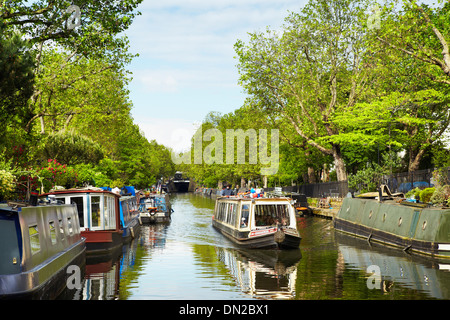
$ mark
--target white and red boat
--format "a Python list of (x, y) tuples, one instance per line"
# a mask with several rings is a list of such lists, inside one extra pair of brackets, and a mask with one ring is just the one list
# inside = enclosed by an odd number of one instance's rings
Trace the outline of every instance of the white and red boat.
[(86, 254), (101, 254), (110, 253), (115, 250), (121, 248), (124, 243), (124, 230), (121, 222), (120, 213), (120, 195), (100, 188), (90, 187), (85, 188), (58, 190), (54, 190), (48, 193), (41, 194), (39, 198), (66, 204), (75, 204), (77, 208), (80, 227), (82, 237), (86, 238)]
[(295, 210), (291, 203), (291, 199), (282, 197), (280, 198), (255, 198), (233, 197), (221, 197), (216, 200), (215, 210), (212, 222), (213, 226), (224, 235), (235, 243), (243, 247), (250, 248), (277, 248), (281, 249), (298, 248), (300, 244), (301, 237), (297, 229)]

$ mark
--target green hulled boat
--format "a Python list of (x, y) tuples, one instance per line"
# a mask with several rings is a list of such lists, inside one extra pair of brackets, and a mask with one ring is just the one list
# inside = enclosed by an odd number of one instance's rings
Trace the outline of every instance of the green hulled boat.
[(334, 220), (334, 229), (386, 245), (398, 247), (406, 251), (423, 254), (442, 259), (450, 259), (450, 208), (427, 207), (422, 204), (417, 204), (390, 197), (382, 201), (368, 197), (359, 198), (344, 198), (341, 208)]

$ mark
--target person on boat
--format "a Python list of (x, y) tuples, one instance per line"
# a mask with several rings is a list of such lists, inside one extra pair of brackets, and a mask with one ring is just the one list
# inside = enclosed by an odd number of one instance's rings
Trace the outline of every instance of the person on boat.
[(231, 190), (229, 185), (227, 185), (227, 186), (223, 193), (224, 196), (229, 196), (233, 195), (233, 191)]
[(272, 225), (276, 224), (276, 221), (272, 216), (268, 215), (266, 217), (266, 223), (264, 224), (268, 225)]

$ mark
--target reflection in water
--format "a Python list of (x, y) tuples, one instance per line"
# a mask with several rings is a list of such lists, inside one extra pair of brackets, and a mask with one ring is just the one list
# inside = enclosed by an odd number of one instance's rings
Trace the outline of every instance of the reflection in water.
[(220, 261), (223, 262), (229, 271), (242, 291), (252, 297), (268, 299), (292, 299), (295, 295), (295, 283), (297, 276), (297, 263), (301, 258), (301, 254), (300, 250), (291, 250), (287, 251), (273, 250), (239, 250), (217, 247), (216, 252)]
[(339, 252), (347, 269), (363, 270), (368, 271), (368, 276), (375, 276), (375, 272), (370, 267), (375, 266), (380, 272), (381, 280), (380, 278), (378, 289), (385, 293), (394, 291), (399, 287), (410, 289), (421, 293), (421, 295), (438, 299), (450, 299), (450, 281), (449, 262), (445, 263), (430, 258), (417, 255), (411, 255), (400, 250), (387, 248), (376, 243), (370, 244), (366, 241), (344, 234), (336, 233), (336, 237), (338, 242)]
[[(210, 226), (215, 202), (205, 197), (187, 194), (174, 196), (171, 200), (175, 211), (170, 224), (142, 226), (140, 235), (108, 259), (89, 259), (86, 263), (86, 272), (81, 289), (65, 293), (59, 299), (94, 300), (126, 300), (149, 299), (179, 300), (186, 299), (200, 300), (217, 299), (221, 300), (242, 299), (395, 299), (450, 299), (450, 278), (449, 263), (438, 262), (418, 256), (412, 256), (396, 249), (391, 249), (336, 232), (332, 226), (332, 221), (315, 217), (298, 218), (298, 228), (303, 238), (299, 250), (241, 250)], [(371, 274), (366, 268), (379, 265), (382, 279), (379, 289), (368, 288), (367, 281)]]

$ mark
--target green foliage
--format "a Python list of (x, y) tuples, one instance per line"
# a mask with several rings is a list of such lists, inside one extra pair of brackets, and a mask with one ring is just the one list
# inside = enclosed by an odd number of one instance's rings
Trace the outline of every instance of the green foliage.
[(6, 170), (2, 169), (0, 169), (0, 201), (6, 199), (10, 199), (13, 195), (14, 190), (15, 192), (15, 185), (16, 187), (15, 180), (15, 176), (10, 172)]
[[(3, 2), (0, 17), (0, 119), (4, 127), (0, 132), (0, 146), (5, 160), (10, 159), (12, 171), (19, 179), (22, 186), (30, 187), (37, 183), (46, 191), (56, 186), (70, 187), (91, 184), (98, 186), (113, 186), (134, 185), (139, 188), (148, 187), (163, 177), (171, 176), (174, 172), (169, 150), (153, 141), (148, 141), (133, 122), (128, 86), (131, 74), (124, 68), (135, 55), (128, 53), (128, 39), (122, 35), (139, 13), (135, 10), (142, 0), (105, 1), (89, 0), (74, 3), (64, 0), (49, 1), (44, 0), (30, 3), (21, 1)], [(73, 29), (66, 27), (69, 14), (65, 11), (73, 3), (81, 9), (81, 25)], [(26, 38), (16, 32), (18, 26)]]
[(8, 130), (20, 126), (22, 121), (27, 121), (31, 116), (27, 107), (27, 101), (33, 93), (34, 77), (33, 69), (35, 64), (34, 57), (34, 53), (30, 50), (30, 46), (22, 37), (22, 35), (15, 31), (10, 33), (7, 33), (0, 18), (0, 124), (0, 146), (4, 145), (4, 143), (8, 138)]
[(365, 46), (365, 11), (368, 6), (369, 1), (332, 1), (309, 1), (299, 13), (291, 13), (285, 20), (286, 24), (280, 33), (268, 29), (265, 33), (259, 32), (251, 33), (248, 45), (240, 40), (234, 46), (238, 55), (241, 84), (257, 103), (258, 107), (275, 117), (283, 119), (282, 123), (286, 125), (307, 143), (325, 155), (334, 157), (338, 180), (346, 180), (347, 175), (342, 157), (341, 148), (344, 142), (339, 124), (334, 121), (334, 115), (342, 112), (364, 98), (370, 76), (371, 66), (364, 63), (366, 53)]
[(397, 154), (393, 152), (388, 152), (381, 155), (382, 165), (374, 164), (369, 164), (363, 169), (358, 170), (355, 174), (349, 174), (348, 184), (350, 189), (357, 190), (361, 193), (370, 192), (376, 191), (383, 181), (383, 175), (386, 175), (401, 166), (401, 162)]
[(440, 206), (443, 205), (449, 206), (450, 205), (449, 200), (450, 202), (450, 185), (445, 185), (441, 186), (436, 187), (434, 192), (430, 198), (430, 201), (432, 204)]
[(56, 159), (48, 159), (45, 165), (38, 169), (35, 174), (39, 177), (39, 180), (41, 184), (42, 191), (48, 191), (56, 187), (61, 187), (68, 188), (75, 187), (78, 182), (77, 174), (73, 168), (68, 166), (64, 164), (59, 163)]
[(406, 198), (413, 198), (418, 200), (419, 198), (420, 200), (420, 195), (421, 189), (417, 187), (415, 188), (410, 190), (405, 194)]
[(435, 188), (433, 187), (431, 188), (426, 188), (421, 191), (419, 195), (419, 198), (421, 202), (426, 203), (430, 202), (430, 200), (435, 191)]
[(90, 185), (98, 187), (110, 187), (112, 182), (111, 177), (104, 173), (100, 167), (92, 164), (79, 164), (74, 167), (77, 173), (77, 180), (79, 181), (78, 185), (83, 186)]
[(94, 142), (90, 139), (78, 133), (74, 132), (74, 130), (68, 131), (65, 130), (49, 135), (42, 150), (44, 158), (49, 159), (56, 159), (61, 162), (71, 165), (82, 163), (91, 163), (96, 164), (104, 157), (103, 152), (99, 144)]
[(417, 187), (405, 193), (406, 198), (413, 198), (417, 200), (419, 200), (424, 203), (430, 203), (428, 202), (436, 203), (441, 200), (441, 196), (436, 193), (436, 191), (440, 192), (439, 190), (434, 187), (422, 189), (421, 189)]

